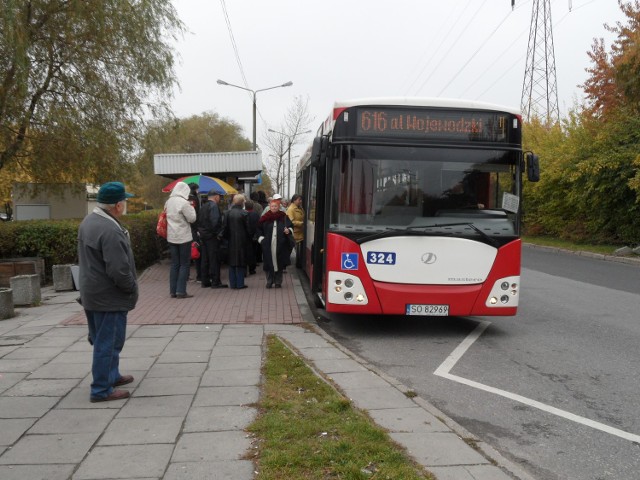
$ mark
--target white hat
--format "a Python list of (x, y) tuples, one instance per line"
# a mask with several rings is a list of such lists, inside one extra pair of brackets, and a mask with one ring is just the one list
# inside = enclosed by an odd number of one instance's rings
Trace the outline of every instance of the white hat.
[(276, 193), (276, 194), (273, 195), (272, 200), (281, 200), (282, 198), (282, 196), (281, 195)]

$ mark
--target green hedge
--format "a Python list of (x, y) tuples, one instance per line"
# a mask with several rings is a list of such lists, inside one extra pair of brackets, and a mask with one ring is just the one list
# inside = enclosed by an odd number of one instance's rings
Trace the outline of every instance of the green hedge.
[[(77, 263), (77, 233), (81, 219), (71, 220), (40, 220), (0, 222), (0, 258), (37, 257), (44, 258), (47, 279), (51, 279), (52, 265)], [(158, 211), (148, 211), (122, 217), (121, 222), (129, 232), (137, 268), (141, 270), (150, 266), (159, 260), (165, 245), (161, 239), (155, 233)]]

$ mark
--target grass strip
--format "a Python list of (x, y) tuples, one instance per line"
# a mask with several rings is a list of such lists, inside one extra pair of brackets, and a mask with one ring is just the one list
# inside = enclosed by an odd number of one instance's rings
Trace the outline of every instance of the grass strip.
[(525, 243), (530, 243), (535, 245), (552, 247), (575, 251), (583, 251), (607, 255), (613, 255), (616, 249), (620, 248), (620, 245), (617, 246), (613, 245), (598, 245), (594, 244), (578, 243), (560, 239), (559, 238), (539, 236), (523, 236), (522, 239)]
[(274, 336), (269, 336), (267, 340), (267, 353), (264, 368), (265, 382), (259, 405), (260, 415), (248, 429), (257, 436), (256, 460), (259, 479), (278, 480), (330, 479), (375, 480), (389, 479), (393, 480), (434, 479), (432, 475), (407, 456), (402, 449), (391, 440), (385, 431), (378, 427), (362, 412), (352, 407), (350, 402), (323, 381), (296, 355)]

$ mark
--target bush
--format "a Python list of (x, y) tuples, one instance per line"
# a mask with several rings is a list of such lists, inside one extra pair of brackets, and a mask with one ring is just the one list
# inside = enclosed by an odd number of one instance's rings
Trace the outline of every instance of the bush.
[[(4, 222), (0, 223), (0, 258), (33, 257), (44, 257), (46, 276), (50, 280), (53, 265), (62, 264), (73, 264), (78, 262), (77, 253), (77, 238), (78, 228), (81, 220), (76, 219), (66, 220), (37, 220)], [(129, 232), (137, 268), (141, 270), (148, 267), (160, 259), (162, 250), (162, 245), (155, 232), (158, 211), (148, 211), (122, 217), (121, 222)]]

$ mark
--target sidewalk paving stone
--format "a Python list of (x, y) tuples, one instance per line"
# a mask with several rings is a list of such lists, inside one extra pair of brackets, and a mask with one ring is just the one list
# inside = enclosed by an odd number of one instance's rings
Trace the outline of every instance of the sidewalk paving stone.
[(133, 394), (133, 397), (182, 395), (195, 394), (199, 385), (200, 377), (159, 377), (155, 378), (144, 378)]
[(67, 464), (72, 463), (79, 464), (102, 432), (94, 432), (92, 433), (83, 433), (36, 435), (25, 435), (9, 450), (0, 457), (0, 464), (14, 465), (19, 464)]
[(227, 480), (250, 479), (254, 478), (254, 466), (252, 462), (247, 460), (226, 460), (228, 461), (210, 462), (201, 461), (197, 462), (181, 462), (171, 464), (162, 480)]
[(119, 445), (142, 444), (158, 444), (167, 443), (174, 444), (181, 430), (185, 418), (181, 416), (179, 417), (169, 417), (117, 418), (111, 422), (101, 439), (99, 440), (98, 445)]
[(4, 466), (0, 465), (0, 478), (3, 480), (25, 480), (30, 479), (63, 480), (68, 480), (76, 466), (75, 464), (60, 464), (56, 465), (20, 465)]
[(254, 421), (257, 416), (257, 409), (241, 406), (217, 406), (197, 407), (193, 406), (190, 410), (187, 416), (183, 430), (185, 432), (208, 432), (217, 431), (244, 430)]
[(251, 443), (244, 432), (234, 431), (225, 431), (223, 432), (189, 433), (183, 435), (177, 442), (171, 461), (174, 462), (192, 462), (209, 461), (232, 460), (240, 460), (242, 456), (249, 448)]
[(75, 480), (152, 478), (161, 478), (166, 468), (174, 446), (170, 444), (149, 444), (147, 445), (103, 446), (96, 446), (89, 454), (73, 477)]
[(259, 400), (260, 391), (258, 386), (233, 386), (229, 387), (203, 387), (199, 388), (193, 403), (193, 407), (210, 406), (237, 405), (247, 405), (255, 403)]

